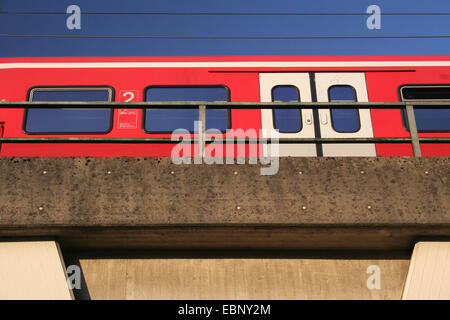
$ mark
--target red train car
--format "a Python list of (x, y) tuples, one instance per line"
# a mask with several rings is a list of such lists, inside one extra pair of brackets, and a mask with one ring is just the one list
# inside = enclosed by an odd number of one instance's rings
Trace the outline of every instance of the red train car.
[[(147, 58), (143, 57), (121, 58), (0, 58), (0, 100), (11, 101), (117, 101), (126, 102), (149, 101), (211, 101), (256, 102), (285, 101), (318, 102), (343, 101), (375, 102), (424, 101), (433, 100), (450, 102), (450, 56), (340, 56), (308, 57), (302, 56), (284, 57), (225, 57)], [(195, 111), (182, 108), (167, 111), (123, 109), (116, 110), (52, 109), (2, 109), (0, 111), (0, 134), (4, 137), (170, 137), (171, 129), (184, 125), (191, 126), (192, 119), (196, 117)], [(398, 109), (349, 109), (345, 110), (331, 109), (265, 110), (234, 109), (229, 111), (225, 110), (207, 111), (207, 126), (221, 130), (231, 129), (279, 130), (280, 137), (315, 138), (409, 137), (408, 125), (404, 113)], [(164, 144), (14, 143), (0, 143), (0, 156), (169, 156), (174, 144)], [(287, 144), (280, 147), (280, 156), (412, 156), (411, 144), (352, 143), (325, 144)], [(415, 114), (420, 137), (450, 137), (450, 110), (424, 107), (417, 110)], [(450, 143), (422, 143), (422, 156), (450, 156)]]

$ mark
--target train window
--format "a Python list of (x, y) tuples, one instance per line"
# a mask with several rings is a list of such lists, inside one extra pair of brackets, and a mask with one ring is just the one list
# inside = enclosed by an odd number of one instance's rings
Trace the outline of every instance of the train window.
[[(331, 120), (333, 128), (336, 132), (343, 133), (350, 133), (359, 131), (360, 127), (359, 113), (357, 109), (331, 109)], [(355, 89), (353, 87), (346, 85), (337, 85), (331, 86), (328, 90), (329, 102), (341, 102), (345, 101), (349, 102), (353, 102), (357, 101)]]
[[(207, 102), (222, 101), (229, 101), (229, 95), (228, 88), (224, 86), (176, 86), (172, 87), (164, 86), (152, 86), (146, 89), (146, 101), (162, 102), (171, 101), (203, 101)], [(194, 133), (194, 121), (198, 121), (199, 116), (197, 107), (193, 108), (146, 109), (144, 123), (144, 128), (147, 133), (170, 133), (177, 129), (185, 129)], [(230, 121), (229, 110), (225, 109), (206, 109), (206, 120), (205, 129), (217, 129), (223, 132), (230, 128)]]
[[(24, 124), (24, 129), (26, 133), (33, 134), (57, 134), (80, 133), (91, 133), (93, 134), (106, 133), (111, 130), (112, 118), (112, 112), (108, 109), (60, 108), (56, 109), (52, 108), (31, 108), (26, 110)], [(35, 88), (30, 91), (29, 101), (74, 102), (82, 102), (89, 101), (96, 102), (112, 100), (112, 88)]]
[[(281, 133), (296, 133), (301, 131), (302, 127), (301, 110), (299, 109), (273, 109), (273, 114), (274, 128), (276, 129)], [(290, 85), (281, 85), (275, 86), (272, 90), (272, 101), (277, 102), (287, 102), (300, 101), (299, 91), (298, 91), (297, 87)]]
[[(443, 132), (450, 131), (450, 109), (437, 109), (430, 106), (423, 106), (414, 108), (414, 112), (416, 120), (417, 128), (419, 132)], [(402, 101), (421, 101), (425, 100), (436, 101), (445, 101), (450, 102), (450, 86), (417, 86), (413, 87), (405, 87), (401, 88)], [(406, 128), (409, 130), (409, 126), (406, 114), (406, 110), (402, 110), (403, 120)]]

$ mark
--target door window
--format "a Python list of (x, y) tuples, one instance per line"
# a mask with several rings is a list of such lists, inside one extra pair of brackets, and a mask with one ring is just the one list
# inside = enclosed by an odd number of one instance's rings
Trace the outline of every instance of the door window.
[[(341, 109), (335, 108), (331, 110), (331, 119), (333, 128), (336, 132), (343, 133), (350, 133), (359, 131), (360, 127), (359, 113), (357, 109)], [(328, 91), (329, 99), (330, 102), (357, 102), (355, 91), (353, 87), (346, 85), (336, 85), (330, 87)]]
[[(274, 128), (276, 129), (281, 133), (294, 133), (301, 132), (302, 126), (301, 109), (273, 109)], [(281, 85), (275, 86), (272, 90), (272, 102), (291, 102), (300, 101), (299, 91), (298, 91), (297, 87), (290, 85)]]

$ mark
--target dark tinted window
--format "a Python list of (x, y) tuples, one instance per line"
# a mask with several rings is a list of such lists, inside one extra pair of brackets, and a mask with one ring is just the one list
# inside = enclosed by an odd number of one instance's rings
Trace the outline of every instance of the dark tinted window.
[[(360, 129), (359, 114), (357, 109), (336, 109), (331, 109), (331, 119), (333, 127), (336, 132), (345, 133), (355, 132)], [(330, 102), (340, 102), (344, 101), (353, 102), (357, 101), (355, 91), (353, 87), (345, 85), (339, 85), (330, 87), (328, 93)]]
[[(41, 108), (32, 109), (28, 109), (26, 114), (25, 129), (26, 133), (105, 133), (110, 130), (111, 122), (111, 110), (107, 109), (62, 108), (58, 109)], [(30, 100), (35, 101), (70, 102), (97, 101), (109, 101), (111, 96), (111, 91), (107, 89), (34, 89), (30, 96)]]
[[(145, 130), (152, 133), (163, 132), (172, 132), (177, 129), (185, 129), (192, 132), (194, 131), (194, 121), (198, 121), (198, 108), (182, 108), (178, 107), (171, 109), (146, 109), (145, 120)], [(149, 87), (146, 92), (146, 101), (156, 101), (160, 102), (167, 101), (203, 101), (207, 102), (222, 101), (228, 101), (228, 95), (226, 87)], [(206, 109), (206, 129), (212, 128), (224, 131), (229, 128), (229, 111), (226, 109)]]
[(434, 100), (438, 99), (443, 100), (450, 100), (450, 87), (406, 87), (402, 89), (403, 99), (408, 100)]
[[(423, 132), (441, 132), (450, 131), (450, 109), (437, 109), (432, 106), (421, 106), (420, 108), (416, 107), (414, 112), (418, 131)], [(450, 103), (450, 87), (407, 87), (402, 89), (403, 100), (407, 101), (410, 100), (448, 100)], [(402, 110), (403, 114), (404, 122), (409, 131), (409, 126), (406, 114), (406, 110)]]
[[(302, 127), (301, 115), (301, 111), (298, 109), (273, 109), (274, 128), (279, 130), (279, 132), (284, 133), (295, 133), (301, 131)], [(287, 102), (300, 101), (299, 93), (297, 87), (293, 86), (284, 85), (282, 86), (275, 86), (272, 90), (272, 101), (277, 102)]]

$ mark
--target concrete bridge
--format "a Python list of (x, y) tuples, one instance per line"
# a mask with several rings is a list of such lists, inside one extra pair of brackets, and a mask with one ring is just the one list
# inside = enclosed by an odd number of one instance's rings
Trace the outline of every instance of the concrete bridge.
[[(312, 298), (400, 299), (403, 290), (414, 244), (418, 241), (444, 241), (450, 239), (450, 166), (447, 158), (281, 158), (278, 175), (261, 176), (259, 165), (174, 165), (169, 158), (119, 158), (0, 158), (0, 239), (6, 243), (18, 241), (52, 240), (59, 244), (65, 264), (78, 264), (83, 270), (86, 287), (83, 292), (74, 291), (77, 298), (207, 298), (207, 292), (216, 292), (215, 298), (301, 299)], [(194, 281), (178, 284), (172, 282), (182, 270), (197, 270), (201, 279), (202, 272), (229, 279), (230, 288), (219, 288), (216, 281), (211, 280), (209, 290)], [(365, 272), (369, 265), (380, 265), (391, 285), (377, 291), (368, 290), (364, 281), (368, 276)], [(256, 279), (266, 279), (261, 288), (252, 292), (239, 285), (239, 274), (251, 282)], [(155, 278), (146, 277), (149, 271), (173, 290), (151, 291)], [(116, 289), (108, 285), (112, 271), (117, 280), (123, 275), (133, 273), (135, 278), (125, 278)], [(139, 283), (148, 289), (122, 291)], [(338, 289), (323, 291), (318, 283), (325, 283)], [(297, 276), (292, 276), (292, 270), (298, 270)], [(351, 275), (359, 271), (359, 278)]]

